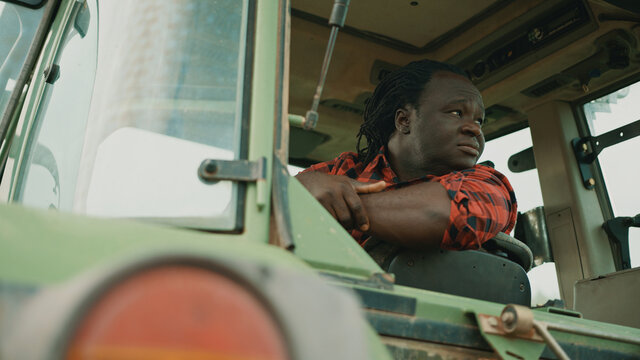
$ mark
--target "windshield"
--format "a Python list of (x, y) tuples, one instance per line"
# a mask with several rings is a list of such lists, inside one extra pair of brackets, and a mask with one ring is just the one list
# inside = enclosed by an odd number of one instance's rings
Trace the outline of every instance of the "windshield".
[(194, 0), (168, 1), (143, 0), (127, 1), (103, 1), (98, 4), (93, 0), (78, 9), (66, 32), (61, 49), (54, 62), (59, 68), (59, 77), (47, 85), (41, 107), (32, 125), (24, 124), (19, 131), (26, 134), (22, 154), (15, 169), (20, 175), (14, 185), (13, 200), (29, 205), (110, 217), (132, 217), (153, 219), (192, 226), (226, 229), (235, 229), (238, 189), (232, 182), (223, 181), (207, 185), (198, 179), (197, 170), (204, 159), (239, 159), (241, 151), (246, 34), (248, 10), (247, 1), (227, 0), (198, 1)]

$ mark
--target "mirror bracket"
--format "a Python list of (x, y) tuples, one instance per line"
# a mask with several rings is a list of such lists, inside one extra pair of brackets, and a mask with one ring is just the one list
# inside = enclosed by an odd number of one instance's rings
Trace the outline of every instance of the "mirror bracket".
[(574, 138), (571, 142), (572, 147), (578, 164), (584, 187), (589, 190), (594, 188), (596, 182), (591, 170), (591, 165), (596, 159), (599, 154), (603, 149), (629, 139), (640, 136), (640, 120), (628, 124), (595, 137), (593, 136), (588, 136), (581, 138)]
[(640, 213), (634, 217), (617, 217), (609, 220), (604, 223), (603, 228), (617, 248), (619, 262), (617, 270), (623, 270), (632, 268), (631, 267), (629, 241), (629, 229), (632, 227), (640, 227)]

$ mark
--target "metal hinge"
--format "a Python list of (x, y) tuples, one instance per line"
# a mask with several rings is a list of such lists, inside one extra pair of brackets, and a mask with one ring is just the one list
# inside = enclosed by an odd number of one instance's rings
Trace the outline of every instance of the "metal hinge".
[(266, 179), (266, 158), (263, 157), (256, 161), (242, 160), (230, 160), (208, 159), (204, 160), (199, 167), (198, 174), (200, 180), (206, 183), (211, 183), (223, 180), (242, 182), (255, 182)]
[(242, 160), (229, 160), (209, 159), (203, 160), (198, 169), (198, 175), (201, 181), (207, 184), (213, 184), (219, 181), (223, 180), (239, 182), (256, 182), (256, 204), (259, 210), (262, 210), (266, 205), (269, 193), (266, 189), (266, 165), (267, 161), (265, 157), (262, 157), (256, 161)]

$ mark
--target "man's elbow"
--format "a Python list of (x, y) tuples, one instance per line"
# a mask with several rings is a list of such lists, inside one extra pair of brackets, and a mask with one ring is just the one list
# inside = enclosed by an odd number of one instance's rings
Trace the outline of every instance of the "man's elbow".
[(443, 238), (450, 222), (450, 212), (448, 208), (446, 209), (431, 208), (424, 211), (422, 215), (423, 217), (422, 226), (419, 227), (420, 234), (417, 240), (417, 244), (419, 248), (436, 248), (440, 247)]
[(379, 237), (391, 243), (399, 245), (403, 247), (418, 250), (423, 250), (439, 248), (449, 223), (449, 212), (430, 208), (432, 209), (425, 209), (417, 213), (411, 219), (407, 219), (406, 223), (389, 231), (384, 231), (384, 234), (375, 234)]

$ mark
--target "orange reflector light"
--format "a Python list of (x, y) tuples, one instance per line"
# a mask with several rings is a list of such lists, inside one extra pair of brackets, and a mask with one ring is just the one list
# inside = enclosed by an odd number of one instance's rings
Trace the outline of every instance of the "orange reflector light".
[(202, 268), (179, 265), (172, 265), (144, 271), (122, 281), (111, 289), (92, 307), (81, 321), (71, 342), (67, 355), (67, 359), (117, 359), (121, 360), (136, 359), (166, 360), (171, 359), (240, 359), (244, 360), (273, 359), (288, 359), (286, 345), (278, 326), (263, 304), (244, 287), (224, 276)]

